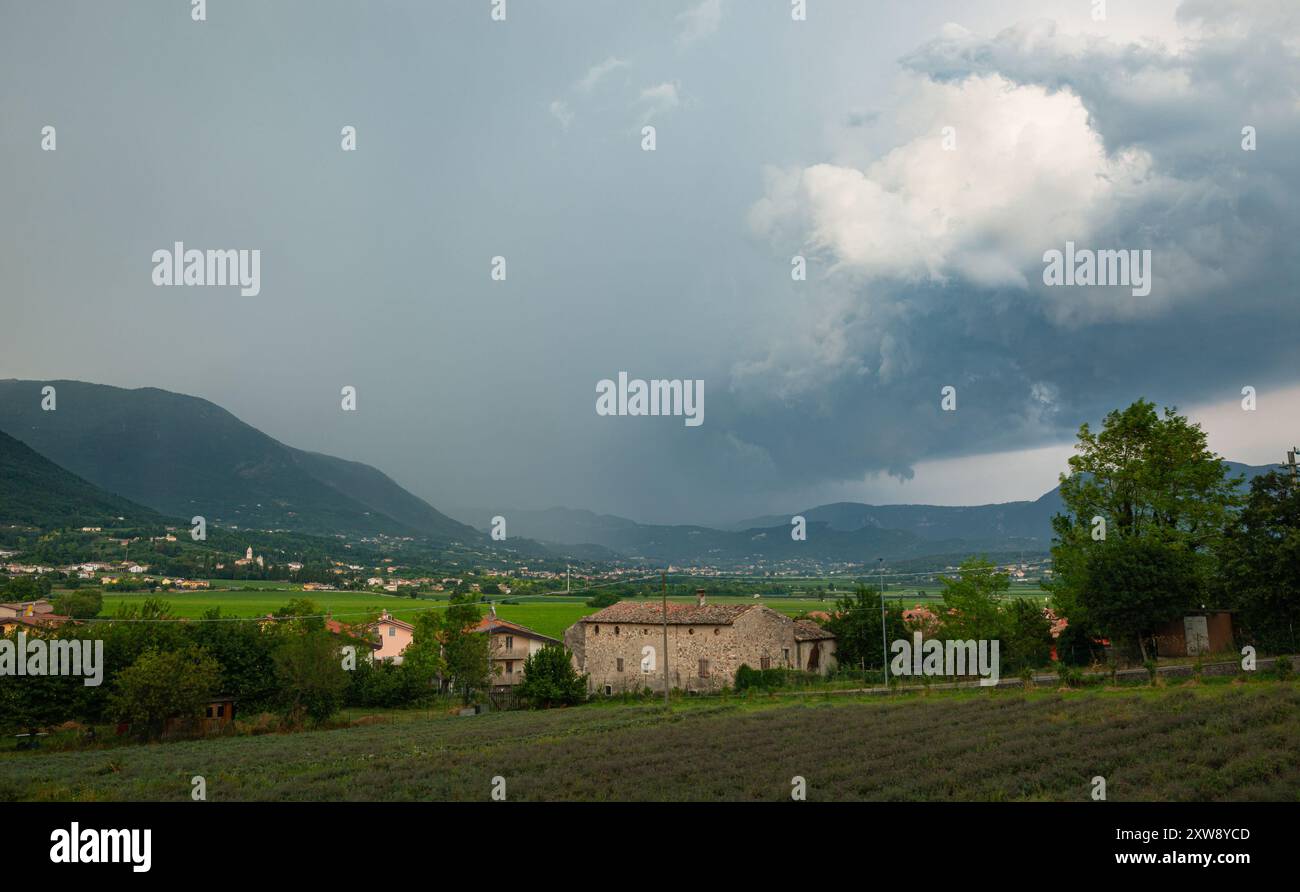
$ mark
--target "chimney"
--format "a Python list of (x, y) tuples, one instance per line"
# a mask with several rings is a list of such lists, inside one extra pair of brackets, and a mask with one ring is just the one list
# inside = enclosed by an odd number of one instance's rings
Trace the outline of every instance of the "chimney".
[(697, 606), (701, 607), (705, 606), (706, 601), (705, 590), (703, 589), (697, 589), (696, 592), (697, 602)]

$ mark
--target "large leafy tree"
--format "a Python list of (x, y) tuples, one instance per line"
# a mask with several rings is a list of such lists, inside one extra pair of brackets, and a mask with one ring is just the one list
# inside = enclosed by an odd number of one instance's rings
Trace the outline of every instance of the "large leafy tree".
[(997, 572), (995, 565), (982, 558), (969, 558), (961, 564), (957, 578), (941, 577), (945, 609), (941, 618), (943, 637), (957, 639), (992, 640), (1002, 637), (1004, 622), (1001, 603), (1011, 588), (1008, 574)]
[[(1067, 511), (1052, 518), (1056, 539), (1053, 549), (1055, 578), (1051, 584), (1055, 611), (1067, 618), (1076, 632), (1083, 626), (1091, 636), (1116, 633), (1106, 627), (1117, 615), (1107, 607), (1107, 621), (1097, 612), (1105, 595), (1094, 590), (1100, 579), (1114, 577), (1104, 565), (1107, 560), (1121, 567), (1131, 560), (1134, 552), (1117, 553), (1108, 559), (1097, 559), (1094, 553), (1120, 541), (1133, 540), (1162, 544), (1174, 550), (1168, 555), (1153, 546), (1149, 554), (1163, 556), (1161, 566), (1170, 571), (1167, 583), (1148, 573), (1142, 585), (1183, 584), (1183, 570), (1190, 565), (1196, 575), (1194, 588), (1201, 591), (1210, 574), (1211, 556), (1231, 520), (1241, 478), (1231, 478), (1222, 459), (1208, 448), (1204, 431), (1171, 408), (1159, 413), (1153, 403), (1140, 399), (1128, 407), (1108, 414), (1099, 433), (1085, 423), (1079, 430), (1076, 454), (1069, 459), (1069, 473), (1061, 476), (1060, 494)], [(1156, 605), (1179, 603), (1179, 592), (1147, 590), (1142, 599), (1150, 611), (1144, 622), (1148, 629), (1164, 621), (1168, 612)], [(1094, 521), (1098, 516), (1105, 521), (1105, 538), (1094, 538)], [(1125, 624), (1125, 635), (1134, 630)]]
[(1287, 475), (1274, 471), (1253, 479), (1245, 505), (1225, 535), (1220, 552), (1220, 573), (1221, 595), (1227, 603), (1239, 610), (1241, 622), (1256, 644), (1273, 651), (1295, 651), (1300, 620), (1300, 484)]
[(476, 628), (481, 618), (481, 611), (473, 595), (464, 594), (451, 596), (448, 609), (444, 612), (441, 632), (446, 673), (454, 690), (459, 691), (465, 704), (470, 703), (474, 691), (486, 688), (490, 682), (491, 672), (488, 635), (477, 632)]
[(1147, 659), (1146, 635), (1160, 625), (1176, 619), (1198, 603), (1204, 586), (1195, 555), (1182, 543), (1134, 536), (1094, 543), (1085, 563), (1085, 580), (1077, 598), (1099, 631), (1116, 642), (1136, 642), (1143, 657)]
[(258, 623), (238, 620), (231, 616), (223, 616), (218, 608), (214, 607), (203, 615), (201, 622), (192, 624), (190, 635), (194, 641), (217, 660), (221, 668), (220, 693), (234, 696), (240, 709), (247, 711), (256, 711), (271, 705), (277, 696), (274, 653), (277, 636), (263, 632)]
[(153, 739), (162, 735), (168, 719), (196, 720), (201, 717), (205, 706), (219, 684), (220, 668), (215, 659), (195, 646), (175, 651), (146, 651), (130, 666), (118, 674), (110, 701), (110, 709), (118, 720), (130, 722), (135, 733)]
[(1108, 536), (1155, 536), (1178, 539), (1195, 550), (1214, 545), (1227, 523), (1242, 478), (1229, 478), (1223, 460), (1208, 448), (1204, 431), (1169, 407), (1159, 414), (1153, 403), (1140, 399), (1125, 409), (1107, 414), (1101, 431), (1095, 434), (1086, 422), (1080, 427), (1075, 455), (1069, 459), (1070, 473), (1061, 475), (1060, 495), (1070, 514), (1057, 516), (1053, 522), (1058, 536), (1091, 531), (1092, 517), (1099, 516), (1106, 519)]
[(311, 631), (287, 636), (279, 644), (274, 656), (281, 711), (288, 725), (298, 725), (306, 718), (317, 724), (323, 723), (344, 704), (350, 682), (348, 674), (343, 668), (339, 642), (325, 631)]
[[(836, 661), (840, 666), (870, 669), (884, 666), (885, 654), (882, 650), (881, 611), (878, 592), (870, 590), (863, 584), (858, 584), (854, 592), (837, 599), (835, 615), (823, 625), (836, 637)], [(901, 606), (888, 604), (885, 618), (886, 636), (890, 642), (911, 637), (903, 622)]]

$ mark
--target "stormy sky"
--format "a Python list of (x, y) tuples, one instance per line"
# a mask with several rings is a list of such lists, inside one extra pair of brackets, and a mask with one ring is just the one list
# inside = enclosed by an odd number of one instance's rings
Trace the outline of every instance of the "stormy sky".
[[(807, 21), (793, 21), (785, 0), (506, 1), (506, 21), (492, 21), (492, 0), (387, 3), (208, 0), (206, 22), (193, 22), (189, 1), (0, 3), (0, 377), (76, 379), (202, 395), (287, 444), (372, 463), (437, 506), (584, 507), (650, 521), (725, 521), (837, 500), (963, 504), (1035, 497), (1053, 486), (1077, 426), (1142, 396), (1192, 412), (1227, 458), (1273, 463), (1299, 438), (1300, 6), (1287, 0), (1056, 0), (869, 3), (807, 0)], [(671, 417), (599, 417), (595, 384), (622, 371), (641, 378), (703, 379), (706, 421), (696, 428)], [(260, 249), (262, 289), (154, 287), (151, 254), (179, 240), (196, 249)], [(1066, 246), (1152, 251), (1153, 288), (1044, 286), (1043, 253)], [(340, 388), (357, 388), (357, 412), (340, 411)], [(341, 150), (341, 128), (356, 126), (357, 151)], [(807, 281), (791, 279), (792, 256), (806, 257)], [(1242, 387), (1256, 388), (1258, 409), (1241, 410)], [(56, 127), (57, 151), (41, 150), (44, 126)], [(943, 387), (956, 387), (956, 411), (941, 410)], [(656, 127), (656, 150), (642, 150), (644, 126)], [(506, 258), (506, 280), (491, 279), (495, 256)]]

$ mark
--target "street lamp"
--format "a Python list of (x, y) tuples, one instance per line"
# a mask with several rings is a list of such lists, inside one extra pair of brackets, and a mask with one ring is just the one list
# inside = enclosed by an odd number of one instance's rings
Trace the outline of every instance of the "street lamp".
[(882, 631), (882, 676), (884, 687), (888, 689), (888, 654), (886, 630), (886, 613), (884, 593), (883, 570), (883, 557), (878, 557), (878, 566), (880, 573), (880, 596)]

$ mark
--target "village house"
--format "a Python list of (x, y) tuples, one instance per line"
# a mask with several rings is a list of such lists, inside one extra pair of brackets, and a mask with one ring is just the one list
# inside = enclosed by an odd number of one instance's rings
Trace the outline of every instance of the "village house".
[[(671, 603), (667, 604), (668, 668), (670, 687), (686, 690), (715, 690), (732, 685), (741, 664), (758, 670), (778, 667), (827, 674), (834, 665), (835, 637), (810, 620), (797, 620), (759, 604), (708, 605), (701, 590), (695, 604)], [(577, 671), (589, 674), (589, 689), (607, 694), (646, 689), (663, 690), (664, 609), (660, 603), (618, 602), (578, 621), (565, 632), (564, 642), (573, 654)]]
[(414, 627), (410, 624), (393, 617), (385, 610), (378, 620), (369, 626), (370, 631), (378, 635), (380, 646), (374, 653), (374, 658), (380, 660), (390, 660), (397, 664), (402, 662), (402, 653), (411, 642), (413, 637)]
[(54, 613), (53, 605), (46, 599), (20, 602), (0, 603), (0, 617), (9, 617), (39, 615), (49, 615)]
[[(527, 627), (498, 618), (494, 613), (481, 619), (474, 628), (475, 632), (488, 634), (494, 687), (509, 687), (521, 683), (523, 663), (529, 656), (549, 644), (560, 645), (560, 641), (541, 634)], [(403, 652), (413, 639), (414, 626), (392, 617), (385, 611), (376, 622), (367, 627), (376, 640), (374, 658), (380, 660), (393, 660), (396, 664), (401, 662)]]
[(497, 687), (510, 687), (522, 682), (524, 661), (547, 645), (561, 645), (561, 641), (540, 634), (524, 626), (497, 618), (494, 609), (492, 615), (483, 618), (474, 630), (489, 635), (489, 651), (492, 668), (492, 684)]
[(69, 621), (70, 617), (56, 614), (49, 601), (43, 599), (35, 601), (6, 603), (0, 605), (0, 631), (6, 635), (17, 629), (50, 629), (55, 628)]

